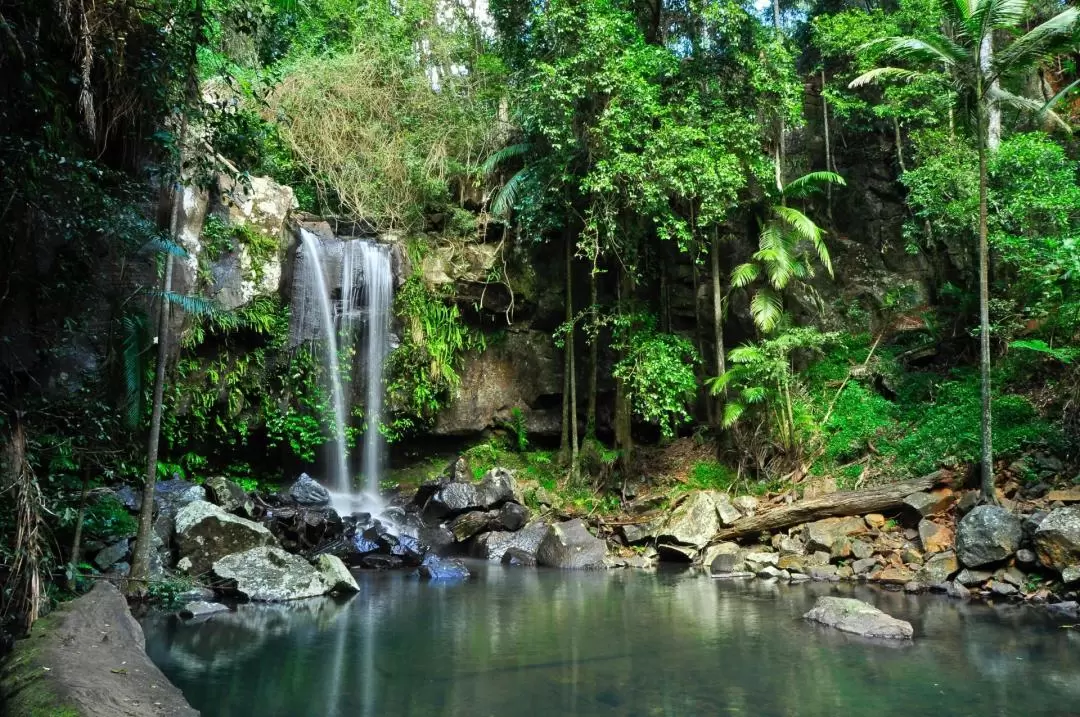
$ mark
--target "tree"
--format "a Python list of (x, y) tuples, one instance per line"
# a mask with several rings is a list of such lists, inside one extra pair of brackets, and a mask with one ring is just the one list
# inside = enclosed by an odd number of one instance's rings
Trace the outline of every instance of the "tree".
[(825, 232), (804, 213), (787, 205), (788, 198), (802, 197), (822, 187), (834, 184), (845, 185), (843, 178), (831, 172), (813, 172), (794, 180), (781, 188), (780, 204), (769, 207), (768, 218), (761, 225), (758, 249), (753, 256), (753, 261), (739, 265), (732, 272), (731, 281), (733, 288), (745, 288), (763, 278), (765, 282), (755, 291), (750, 304), (751, 314), (756, 325), (762, 331), (768, 333), (778, 326), (784, 314), (782, 293), (792, 280), (800, 281), (814, 276), (814, 258), (832, 275), (833, 271), (830, 257), (823, 239)]
[[(942, 0), (942, 9), (947, 21), (944, 32), (907, 37), (891, 37), (872, 42), (867, 47), (882, 47), (884, 54), (908, 63), (911, 67), (879, 66), (855, 78), (849, 86), (856, 87), (887, 79), (908, 81), (925, 77), (928, 71), (944, 67), (950, 72), (961, 106), (975, 110), (974, 136), (979, 160), (979, 223), (978, 232), (981, 396), (982, 414), (981, 488), (983, 502), (995, 503), (991, 425), (988, 203), (988, 152), (995, 150), (1000, 133), (998, 108), (1002, 105), (1055, 118), (1049, 109), (1061, 94), (1047, 102), (1036, 101), (1010, 92), (1003, 87), (1038, 69), (1044, 62), (1075, 41), (1073, 33), (1080, 19), (1080, 12), (1074, 7), (1065, 10), (1022, 35), (1023, 23), (1032, 13), (1033, 5), (1029, 0)], [(998, 30), (1012, 38), (1003, 46), (994, 48), (994, 38)]]

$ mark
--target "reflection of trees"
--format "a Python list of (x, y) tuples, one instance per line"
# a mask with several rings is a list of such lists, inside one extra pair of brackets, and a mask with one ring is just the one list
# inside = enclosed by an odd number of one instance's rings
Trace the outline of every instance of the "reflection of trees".
[[(480, 566), (478, 578), (459, 585), (433, 585), (397, 576), (368, 576), (350, 602), (310, 601), (282, 606), (255, 606), (201, 626), (148, 626), (148, 651), (207, 714), (506, 715), (554, 714), (641, 715), (663, 714), (834, 715), (856, 710), (877, 715), (948, 714), (950, 704), (963, 714), (1051, 714), (1054, 697), (1077, 696), (1076, 642), (1029, 613), (1011, 616), (933, 596), (913, 596), (848, 585), (816, 584), (793, 587), (757, 582), (719, 583), (692, 573), (562, 573)], [(875, 643), (804, 623), (800, 618), (818, 594), (846, 594), (868, 600), (915, 625), (917, 639), (909, 645)]]

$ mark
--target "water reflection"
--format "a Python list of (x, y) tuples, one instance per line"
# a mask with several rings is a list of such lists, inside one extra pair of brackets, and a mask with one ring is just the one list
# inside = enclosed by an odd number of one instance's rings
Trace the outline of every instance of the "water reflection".
[[(207, 717), (241, 715), (442, 715), (480, 717), (488, 715), (830, 715), (1064, 715), (1080, 696), (1080, 655), (1077, 637), (1032, 611), (1009, 611), (850, 586), (815, 584), (793, 587), (762, 583), (719, 583), (696, 574), (617, 572), (572, 574), (481, 566), (477, 580), (457, 585), (428, 585), (397, 575), (369, 575), (351, 601), (318, 600), (283, 606), (246, 606), (196, 627), (157, 617), (145, 622), (149, 654)], [(799, 617), (819, 594), (853, 594), (915, 624), (914, 644), (870, 642), (802, 622)]]

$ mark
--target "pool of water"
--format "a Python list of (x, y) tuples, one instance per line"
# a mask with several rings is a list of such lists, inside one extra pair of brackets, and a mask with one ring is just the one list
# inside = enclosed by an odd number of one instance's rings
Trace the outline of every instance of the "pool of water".
[[(479, 566), (474, 580), (456, 585), (426, 584), (396, 573), (361, 575), (361, 592), (347, 600), (323, 599), (268, 606), (248, 605), (200, 624), (185, 624), (165, 615), (150, 615), (144, 621), (148, 653), (205, 717), (301, 715), (523, 717), (527, 715), (753, 715), (758, 716), (943, 715), (1013, 716), (1080, 715), (1080, 629), (1068, 629), (1032, 609), (963, 604), (936, 596), (912, 596), (864, 587), (823, 584), (794, 586), (715, 581), (698, 573), (619, 571), (577, 573)], [(803, 622), (800, 617), (823, 593), (856, 596), (914, 624), (915, 640), (907, 644), (869, 641)]]

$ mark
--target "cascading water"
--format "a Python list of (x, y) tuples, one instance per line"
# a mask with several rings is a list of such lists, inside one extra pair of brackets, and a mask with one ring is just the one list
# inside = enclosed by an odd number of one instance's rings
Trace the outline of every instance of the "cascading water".
[[(384, 365), (390, 345), (390, 315), (392, 299), (392, 268), (389, 247), (360, 239), (326, 245), (312, 232), (301, 228), (301, 240), (304, 253), (301, 299), (296, 309), (296, 338), (313, 333), (304, 324), (310, 304), (317, 304), (319, 332), (326, 342), (326, 363), (334, 412), (335, 462), (332, 486), (340, 513), (361, 510), (372, 513), (382, 512), (379, 493), (384, 447), (380, 430), (384, 388)], [(339, 348), (350, 349), (355, 347), (361, 321), (364, 327), (362, 356), (365, 373), (365, 428), (363, 458), (364, 491), (357, 496), (352, 489), (346, 439), (347, 420), (350, 412), (342, 380)], [(332, 288), (328, 281), (330, 258), (340, 252), (340, 300), (334, 304)], [(350, 367), (348, 384), (353, 385), (353, 373)]]

